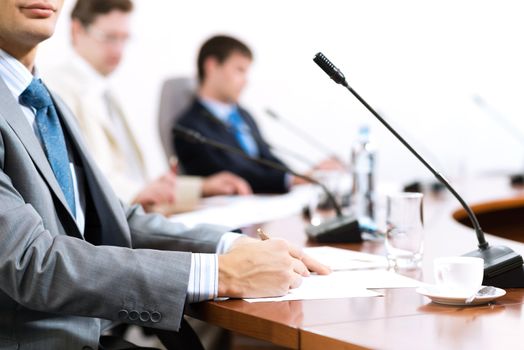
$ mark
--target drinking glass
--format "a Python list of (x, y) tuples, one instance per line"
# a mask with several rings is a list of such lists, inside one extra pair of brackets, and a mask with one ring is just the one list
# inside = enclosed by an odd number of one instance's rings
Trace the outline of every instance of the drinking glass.
[(385, 244), (387, 256), (390, 266), (401, 268), (413, 268), (419, 266), (423, 252), (423, 193), (401, 193), (391, 194), (387, 196), (387, 207), (386, 222), (387, 228), (386, 233)]

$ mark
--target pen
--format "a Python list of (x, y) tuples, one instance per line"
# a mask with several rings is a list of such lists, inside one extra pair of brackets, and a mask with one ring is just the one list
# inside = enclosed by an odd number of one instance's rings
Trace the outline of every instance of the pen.
[(263, 231), (262, 228), (258, 228), (257, 231), (257, 233), (260, 239), (264, 241), (265, 240), (271, 239), (270, 238), (270, 236)]

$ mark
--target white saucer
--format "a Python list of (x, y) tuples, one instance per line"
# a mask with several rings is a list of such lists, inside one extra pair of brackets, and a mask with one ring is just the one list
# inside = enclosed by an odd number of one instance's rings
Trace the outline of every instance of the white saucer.
[(437, 286), (433, 285), (426, 285), (416, 289), (416, 292), (429, 298), (435, 303), (447, 305), (460, 306), (467, 306), (480, 305), (488, 303), (492, 301), (505, 295), (506, 291), (502, 289), (494, 287), (496, 292), (488, 295), (477, 296), (471, 303), (466, 304), (465, 302), (468, 296), (455, 296), (443, 293)]

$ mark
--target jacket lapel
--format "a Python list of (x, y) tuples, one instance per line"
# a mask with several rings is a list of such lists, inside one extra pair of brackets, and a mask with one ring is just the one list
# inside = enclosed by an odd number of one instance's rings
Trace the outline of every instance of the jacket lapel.
[(86, 191), (90, 191), (91, 196), (102, 226), (101, 235), (102, 244), (122, 246), (131, 246), (131, 242), (129, 238), (129, 234), (125, 235), (120, 233), (128, 232), (129, 228), (122, 205), (112, 191), (110, 185), (105, 181), (103, 176), (99, 171), (94, 162), (89, 155), (88, 151), (83, 142), (83, 137), (76, 126), (76, 121), (69, 109), (61, 99), (52, 92), (51, 92), (55, 105), (60, 116), (64, 127), (64, 132), (67, 132), (72, 146), (76, 149), (82, 163), (85, 174), (87, 185)]
[(40, 173), (45, 180), (49, 187), (61, 203), (64, 210), (68, 212), (70, 218), (74, 220), (66, 200), (44, 152), (37, 138), (27, 120), (20, 106), (14, 98), (2, 79), (0, 77), (0, 105), (3, 107), (0, 113), (11, 127), (24, 146)]

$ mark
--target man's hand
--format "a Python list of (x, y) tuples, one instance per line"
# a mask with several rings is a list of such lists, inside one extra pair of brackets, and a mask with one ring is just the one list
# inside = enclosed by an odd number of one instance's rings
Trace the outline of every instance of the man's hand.
[[(345, 164), (336, 157), (334, 156), (323, 160), (317, 164), (316, 164), (314, 168), (306, 173), (307, 176), (315, 178), (315, 172), (320, 170), (321, 171), (334, 171), (338, 172), (342, 171), (343, 172), (347, 171), (347, 168)], [(305, 184), (310, 182), (306, 180), (292, 175), (291, 182), (292, 186)]]
[(278, 296), (287, 294), (289, 289), (298, 287), (301, 283), (302, 276), (308, 276), (307, 269), (300, 260), (293, 258), (289, 253), (287, 245), (283, 240), (268, 240), (264, 241), (248, 242), (234, 246), (227, 254), (219, 256), (219, 282), (218, 295), (234, 297), (255, 297)]
[(297, 288), (301, 283), (302, 277), (309, 276), (309, 269), (320, 274), (326, 274), (330, 272), (329, 268), (306, 255), (299, 249), (291, 245), (286, 240), (272, 239), (261, 241), (250, 239), (240, 238), (227, 254), (219, 256), (219, 296), (242, 297), (262, 297), (279, 296), (287, 294), (290, 289)]
[(252, 190), (249, 184), (245, 180), (234, 174), (229, 172), (224, 171), (204, 178), (202, 192), (203, 197), (218, 195), (247, 195), (252, 194)]
[[(322, 275), (326, 275), (331, 273), (331, 269), (327, 266), (321, 263), (303, 252), (303, 250), (292, 244), (288, 241), (283, 239), (277, 238), (273, 238), (270, 240), (275, 240), (285, 242), (288, 248), (288, 251), (291, 256), (297, 259), (302, 261), (309, 271)], [(230, 250), (242, 245), (257, 242), (261, 241), (247, 236), (242, 236), (237, 239), (233, 243)]]
[(345, 171), (347, 167), (346, 166), (341, 160), (334, 156), (323, 160), (317, 164), (314, 168), (314, 170), (324, 170), (341, 171)]
[(173, 204), (175, 201), (176, 174), (170, 170), (169, 172), (150, 183), (140, 191), (133, 201), (133, 203), (140, 204), (142, 205), (145, 211), (151, 211), (154, 206), (165, 204)]
[(288, 246), (288, 250), (291, 256), (302, 261), (304, 265), (308, 268), (309, 271), (316, 273), (320, 275), (326, 275), (331, 273), (331, 269), (327, 266), (321, 263), (315, 259), (306, 254), (299, 248), (286, 241)]

